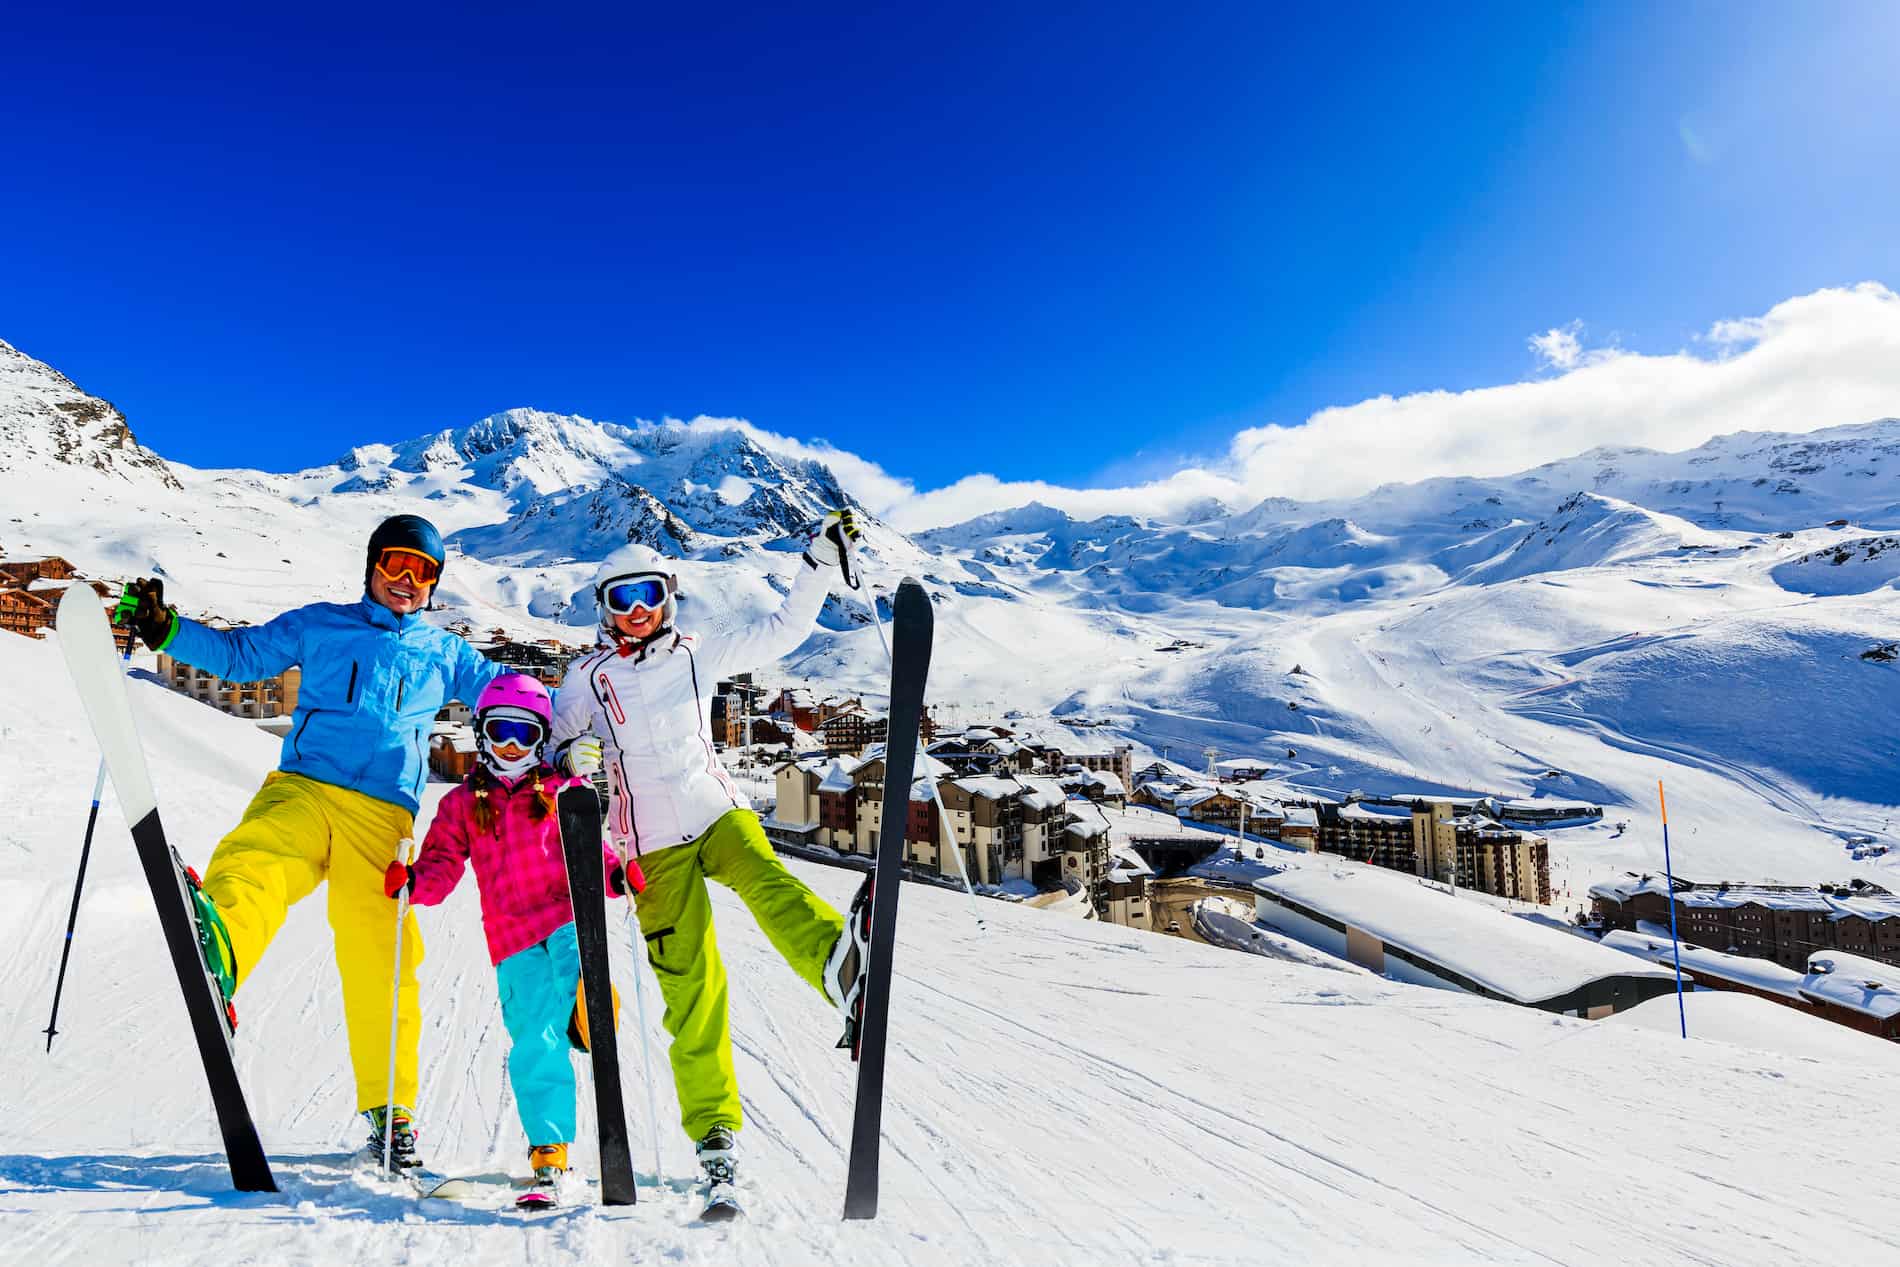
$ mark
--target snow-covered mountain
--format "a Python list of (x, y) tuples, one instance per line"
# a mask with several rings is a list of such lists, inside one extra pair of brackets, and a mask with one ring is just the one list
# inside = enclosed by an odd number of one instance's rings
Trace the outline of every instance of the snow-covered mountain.
[[(1643, 1029), (1641, 1014), (1593, 1022), (991, 902), (980, 935), (960, 894), (905, 885), (894, 974), (879, 1219), (840, 1222), (856, 1068), (835, 1047), (837, 1015), (784, 965), (735, 894), (710, 886), (732, 994), (735, 1066), (745, 1100), (739, 1176), (749, 1215), (731, 1226), (693, 1225), (692, 1153), (681, 1132), (650, 977), (645, 1024), (657, 1067), (653, 1116), (641, 1085), (634, 946), (615, 925), (610, 966), (625, 999), (620, 1046), (640, 1200), (632, 1207), (579, 1206), (533, 1217), (406, 1196), (345, 1164), (361, 1134), (322, 896), (302, 901), (238, 995), (237, 1063), (281, 1192), (232, 1193), (198, 1063), (145, 884), (108, 787), (52, 1053), (42, 1034), (96, 754), (55, 645), (0, 638), (0, 725), (17, 812), (0, 829), (0, 1037), (10, 1070), (0, 1171), (0, 1240), (21, 1263), (616, 1263), (975, 1267), (1128, 1263), (1374, 1265), (1882, 1263), (1900, 1223), (1900, 1163), (1889, 1149), (1841, 1142), (1900, 1092), (1900, 1060), (1891, 1045), (1807, 1018), (1727, 1025), (1699, 1006), (1690, 1021), (1727, 1041)], [(428, 1161), (451, 1174), (525, 1169), (525, 1148), (503, 1067), (507, 1047), (473, 882), (421, 915), (421, 1139)], [(138, 679), (130, 688), (167, 828), (186, 861), (201, 868), (275, 759), (276, 744), (246, 724)], [(832, 904), (849, 900), (856, 873), (795, 862), (789, 864)], [(574, 1161), (592, 1173), (598, 1153), (584, 1075)]]
[(135, 484), (152, 482), (175, 489), (179, 485), (164, 460), (137, 443), (121, 412), (104, 400), (88, 395), (58, 371), (0, 340), (0, 477), (27, 478), (48, 464), (86, 467)]
[[(1324, 792), (1431, 790), (1598, 800), (1628, 830), (1571, 831), (1558, 839), (1578, 882), (1660, 861), (1655, 782), (1669, 785), (1678, 867), (1700, 878), (1803, 880), (1900, 877), (1900, 746), (1886, 720), (1900, 710), (1900, 665), (1881, 650), (1899, 643), (1900, 419), (1796, 435), (1734, 434), (1681, 454), (1603, 448), (1510, 477), (1391, 483), (1359, 498), (1272, 499), (1233, 509), (1211, 501), (1164, 522), (1126, 514), (1083, 520), (1034, 504), (907, 537), (867, 514), (867, 590), (834, 596), (816, 633), (772, 673), (837, 689), (880, 690), (884, 660), (863, 599), (904, 572), (922, 577), (939, 609), (932, 698), (950, 717), (1053, 712), (1082, 745), (1120, 741), (1199, 762), (1203, 748), (1272, 758), (1279, 778)], [(444, 528), (454, 553), (439, 596), (443, 617), (582, 642), (594, 617), (585, 587), (596, 560), (629, 539), (679, 558), (685, 620), (715, 630), (769, 611), (789, 581), (806, 524), (853, 494), (825, 465), (782, 451), (744, 425), (707, 419), (619, 425), (528, 409), (392, 444), (359, 446), (331, 465), (285, 474), (170, 466), (120, 468), (118, 433), (18, 445), (4, 472), (0, 549), (60, 552), (102, 575), (161, 574), (185, 610), (260, 620), (295, 602), (356, 595), (368, 530), (389, 513), (423, 512)], [(85, 411), (104, 407), (47, 370), (33, 380)], [(1864, 837), (1897, 846), (1883, 858), (1855, 858)]]

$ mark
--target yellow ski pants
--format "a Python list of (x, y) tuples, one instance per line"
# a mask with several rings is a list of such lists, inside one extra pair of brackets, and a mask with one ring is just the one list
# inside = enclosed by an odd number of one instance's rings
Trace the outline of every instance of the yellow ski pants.
[(773, 851), (755, 812), (736, 809), (727, 812), (696, 840), (640, 855), (647, 888), (636, 899), (637, 916), (665, 1005), (663, 1023), (672, 1039), (669, 1051), (684, 1127), (689, 1137), (697, 1141), (716, 1125), (737, 1130), (743, 1122), (730, 1039), (727, 977), (715, 938), (707, 878), (729, 886), (744, 902), (770, 942), (801, 979), (823, 996), (823, 973), (829, 955), (844, 927), (844, 918), (791, 873)]
[[(383, 1105), (388, 1095), (388, 1057), (396, 903), (383, 894), (383, 874), (395, 858), (397, 843), (413, 831), (413, 816), (402, 807), (296, 774), (279, 771), (270, 774), (236, 826), (217, 846), (204, 877), (204, 889), (216, 903), (231, 938), (240, 990), (283, 923), (289, 909), (329, 879), (328, 915), (333, 934), (359, 1111)], [(417, 1096), (420, 1018), (416, 972), (424, 950), (414, 913), (405, 917), (394, 1103), (413, 1107)]]

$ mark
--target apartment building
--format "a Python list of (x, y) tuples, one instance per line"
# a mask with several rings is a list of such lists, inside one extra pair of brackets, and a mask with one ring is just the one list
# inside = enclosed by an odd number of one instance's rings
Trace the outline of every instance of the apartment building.
[(1410, 817), (1414, 872), (1447, 883), (1521, 901), (1549, 904), (1551, 897), (1548, 839), (1511, 829), (1473, 811), (1474, 803), (1447, 800), (1413, 801)]
[[(171, 689), (232, 715), (252, 719), (288, 716), (296, 710), (301, 678), (301, 667), (294, 666), (271, 678), (249, 683), (228, 682), (203, 669), (191, 666), (164, 653), (158, 655), (158, 675)], [(230, 627), (217, 621), (214, 627)]]
[(1900, 967), (1900, 899), (1883, 887), (1858, 878), (1839, 885), (1801, 886), (1675, 880), (1673, 893), (1662, 875), (1631, 874), (1622, 879), (1594, 884), (1590, 891), (1594, 915), (1605, 928), (1635, 930), (1644, 922), (1667, 928), (1673, 908), (1681, 939), (1733, 954), (1771, 960), (1795, 971), (1805, 971), (1812, 955), (1823, 950), (1841, 952)]

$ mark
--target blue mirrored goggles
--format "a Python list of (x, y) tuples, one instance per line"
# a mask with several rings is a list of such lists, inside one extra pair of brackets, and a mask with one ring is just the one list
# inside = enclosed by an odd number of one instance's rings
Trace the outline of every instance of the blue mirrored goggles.
[(512, 743), (525, 748), (533, 748), (541, 742), (544, 732), (543, 726), (538, 722), (509, 717), (490, 717), (483, 722), (483, 733), (490, 743), (498, 745)]
[(606, 609), (613, 614), (628, 614), (638, 610), (659, 610), (664, 606), (667, 596), (666, 582), (658, 578), (649, 577), (617, 581), (608, 586), (604, 594)]

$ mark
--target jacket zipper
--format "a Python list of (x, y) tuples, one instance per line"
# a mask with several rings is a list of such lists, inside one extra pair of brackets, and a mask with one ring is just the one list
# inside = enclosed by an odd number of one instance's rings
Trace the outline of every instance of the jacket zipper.
[(351, 673), (346, 693), (346, 703), (353, 703), (359, 668), (358, 663), (353, 660)]
[(396, 709), (400, 712), (403, 703), (404, 695), (406, 688), (406, 681), (399, 678), (396, 700)]
[(313, 715), (313, 711), (306, 711), (302, 721), (299, 725), (293, 739), (293, 750), (299, 759), (301, 758), (301, 750), (300, 745), (301, 735), (308, 725)]

